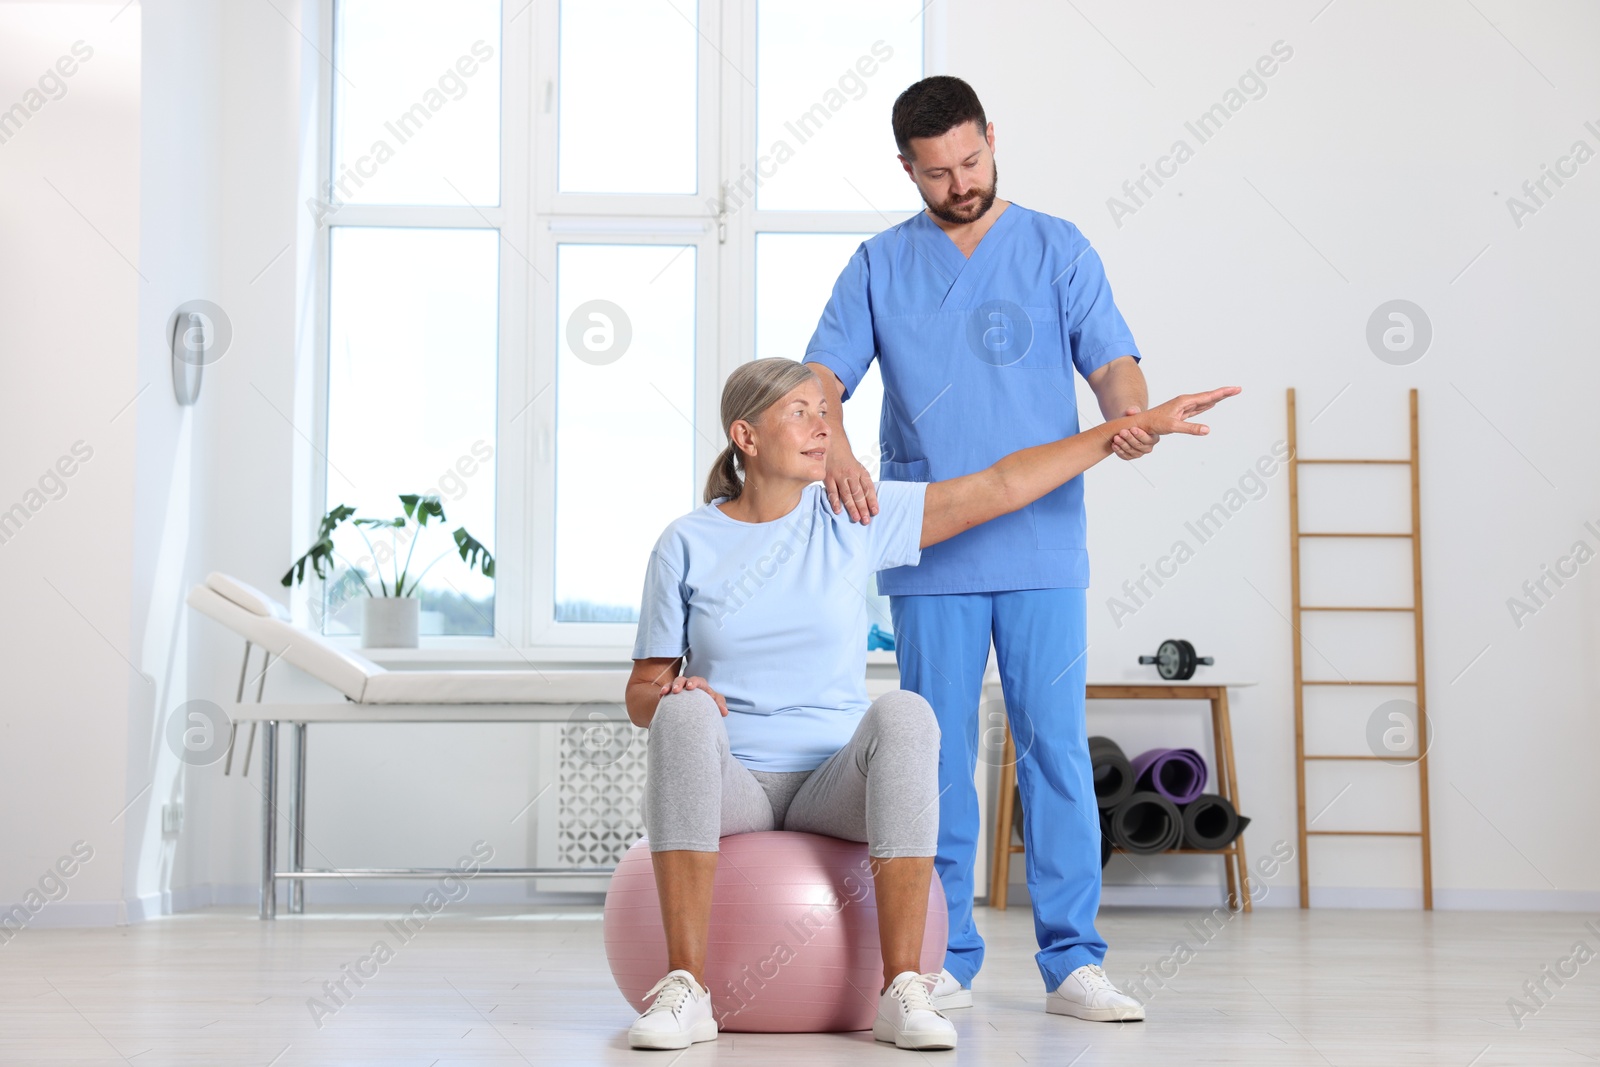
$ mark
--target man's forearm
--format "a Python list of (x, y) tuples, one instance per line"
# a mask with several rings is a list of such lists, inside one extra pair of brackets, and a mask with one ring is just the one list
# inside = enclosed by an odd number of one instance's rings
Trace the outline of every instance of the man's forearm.
[(843, 385), (830, 368), (818, 363), (807, 363), (822, 383), (827, 404), (825, 419), (837, 448), (845, 453), (850, 453), (850, 448), (842, 417), (844, 402), (842, 398)]
[(1137, 362), (1130, 357), (1121, 357), (1105, 368), (1107, 374), (1098, 382), (1091, 382), (1091, 387), (1095, 393), (1103, 416), (1107, 419), (1122, 417), (1130, 406), (1136, 406), (1143, 410), (1148, 409), (1148, 393), (1146, 380)]
[(1116, 433), (1136, 425), (1135, 417), (1119, 417), (1062, 439), (1015, 451), (999, 459), (996, 463), (973, 474), (929, 483), (925, 495), (922, 547), (930, 546), (975, 526), (1025, 507), (1092, 467), (1112, 453), (1111, 442)]

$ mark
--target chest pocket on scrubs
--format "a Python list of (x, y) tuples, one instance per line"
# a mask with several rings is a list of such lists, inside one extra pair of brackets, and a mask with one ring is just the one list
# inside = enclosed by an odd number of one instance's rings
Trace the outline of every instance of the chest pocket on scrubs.
[(968, 346), (979, 359), (1001, 369), (1014, 370), (1062, 370), (1066, 365), (1066, 354), (1062, 342), (1059, 310), (1055, 307), (1021, 305), (1002, 299), (987, 300), (971, 310), (967, 324)]
[(893, 461), (886, 458), (881, 461), (879, 481), (927, 482), (931, 480), (929, 476), (929, 465), (927, 460)]

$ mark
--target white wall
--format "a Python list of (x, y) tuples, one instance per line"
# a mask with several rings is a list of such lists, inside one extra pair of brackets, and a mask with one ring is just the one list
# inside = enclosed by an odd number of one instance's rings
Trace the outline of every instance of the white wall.
[[(139, 380), (150, 383), (139, 405), (132, 583), (134, 637), (142, 671), (153, 680), (129, 706), (128, 779), (139, 787), (150, 782), (150, 792), (130, 813), (126, 895), (134, 917), (171, 912), (173, 888), (185, 886), (195, 851), (179, 846), (182, 832), (162, 832), (162, 806), (181, 808), (185, 827), (192, 817), (207, 822), (193, 803), (184, 766), (168, 740), (168, 721), (191, 696), (189, 645), (192, 616), (183, 599), (205, 557), (199, 546), (205, 496), (197, 490), (196, 469), (207, 433), (206, 407), (180, 407), (173, 396), (167, 328), (176, 307), (190, 300), (218, 301), (222, 259), (218, 151), (223, 120), (215, 90), (221, 66), (216, 5), (200, 0), (161, 0), (132, 7), (120, 18), (139, 19), (143, 25), (141, 196), (142, 269), (149, 281), (142, 289), (137, 357)], [(212, 367), (203, 372), (200, 397), (208, 402), (216, 383)]]
[[(1096, 244), (1143, 352), (1153, 399), (1230, 382), (1246, 391), (1215, 414), (1209, 440), (1168, 440), (1138, 465), (1109, 461), (1089, 474), (1092, 678), (1146, 677), (1133, 661), (1168, 636), (1188, 636), (1218, 660), (1217, 675), (1260, 682), (1234, 696), (1235, 739), (1252, 852), (1295, 838), (1286, 479), (1281, 473), (1119, 628), (1105, 605), (1285, 435), (1283, 389), (1299, 390), (1303, 455), (1401, 455), (1406, 388), (1420, 389), (1436, 883), (1439, 906), (1596, 906), (1600, 868), (1583, 821), (1600, 800), (1588, 762), (1596, 747), (1595, 580), (1587, 566), (1518, 630), (1505, 601), (1600, 523), (1584, 418), (1597, 373), (1583, 297), (1593, 294), (1598, 165), (1586, 166), (1518, 229), (1504, 200), (1579, 137), (1600, 149), (1600, 75), (1586, 57), (1600, 14), (1579, 4), (1533, 9), (1445, 4), (1175, 4), (940, 3), (929, 14), (984, 31), (949, 33), (945, 69), (974, 83), (995, 121), (1004, 196), (1076, 221)], [(29, 398), (2, 426), (0, 507), (19, 497), (61, 450), (94, 431), (95, 459), (0, 552), (0, 567), (24, 610), (7, 612), (0, 646), (12, 671), (0, 780), (8, 816), (0, 899), (13, 900), (63, 851), (154, 781), (129, 814), (127, 871), (115, 836), (74, 882), (71, 900), (150, 907), (248, 899), (256, 876), (258, 793), (216, 765), (179, 774), (153, 727), (184, 698), (232, 696), (239, 643), (178, 605), (185, 586), (215, 568), (271, 588), (291, 553), (310, 384), (303, 363), (310, 246), (304, 168), (322, 83), (311, 0), (280, 15), (268, 4), (166, 0), (128, 9), (123, 79), (99, 97), (77, 79), (0, 152), (5, 249), (0, 290), (8, 395)], [(337, 863), (449, 860), (472, 835), (509, 840), (496, 862), (522, 862), (527, 841), (491, 824), (530, 797), (531, 744), (514, 729), (451, 736), (397, 728), (313, 745), (313, 842)], [(233, 320), (235, 347), (208, 372), (200, 405), (184, 414), (172, 403), (157, 331), (179, 299), (216, 299)], [(1294, 54), (1177, 174), (1117, 226), (1105, 203), (1170, 145), (1280, 39)], [(1317, 844), (1312, 875), (1329, 903), (1410, 904), (1417, 883), (1413, 844)], [(1307, 804), (1330, 826), (1401, 825), (1414, 805), (1399, 771), (1381, 765), (1314, 776)], [(1380, 363), (1363, 337), (1370, 312), (1394, 297), (1421, 304), (1435, 328), (1430, 351), (1409, 367)], [(1134, 747), (1204, 738), (1197, 713), (1172, 707), (1092, 707), (1091, 727)], [(1163, 899), (1192, 901), (1220, 884), (1213, 861), (1168, 857), (1112, 867), (1112, 884), (1174, 886)], [(37, 178), (44, 169), (85, 185), (78, 205), (150, 280), (144, 283)], [(43, 68), (57, 44), (4, 33), (5, 70)], [(1319, 498), (1337, 512), (1389, 519), (1390, 499), (1335, 487)], [(1346, 676), (1389, 665), (1360, 663), (1358, 640), (1311, 639)], [(159, 805), (182, 798), (188, 821), (176, 842), (158, 835)], [(70, 363), (17, 357), (59, 340), (58, 320), (70, 321)], [(1268, 904), (1293, 904), (1293, 868), (1278, 878)], [(293, 699), (305, 683), (274, 671), (274, 694)], [(140, 14), (145, 22), (143, 97), (135, 84)], [(152, 385), (114, 425), (108, 418), (147, 380)], [(1366, 743), (1328, 726), (1327, 747)], [(359, 900), (409, 891), (374, 885)], [(47, 575), (83, 616), (37, 579)]]
[[(1142, 349), (1153, 400), (1228, 383), (1246, 391), (1214, 414), (1210, 439), (1166, 441), (1136, 466), (1112, 460), (1087, 475), (1092, 555), (1090, 677), (1149, 676), (1134, 660), (1168, 636), (1187, 636), (1217, 659), (1216, 676), (1260, 681), (1233, 701), (1241, 789), (1255, 854), (1295, 836), (1287, 481), (1282, 472), (1203, 547), (1185, 528), (1286, 435), (1284, 389), (1298, 389), (1302, 456), (1405, 456), (1406, 389), (1420, 390), (1426, 644), (1433, 747), (1434, 876), (1438, 906), (1596, 906), (1600, 867), (1587, 814), (1600, 806), (1600, 787), (1590, 769), (1597, 744), (1595, 644), (1599, 580), (1588, 565), (1519, 630), (1505, 602), (1580, 539), (1600, 550), (1600, 480), (1580, 426), (1599, 377), (1591, 321), (1600, 163), (1589, 163), (1518, 229), (1504, 201), (1579, 138), (1600, 150), (1600, 79), (1586, 49), (1600, 31), (1600, 11), (1577, 5), (1370, 4), (1307, 4), (955, 5), (952, 16), (1014, 29), (951, 35), (949, 69), (973, 81), (994, 120), (1005, 194), (1078, 223), (1096, 245)], [(1311, 880), (1325, 902), (1414, 904), (1419, 880), (1414, 842), (1313, 841)], [(1323, 828), (1415, 827), (1409, 770), (1344, 764), (1312, 768), (1307, 805), (1313, 815), (1351, 785), (1316, 825)], [(1165, 185), (1117, 225), (1106, 201), (1181, 138), (1198, 145), (1186, 128), (1280, 39), (1294, 54)], [(1314, 677), (1409, 677), (1410, 632), (1374, 631), (1366, 638), (1307, 628), (1306, 673)], [(1307, 475), (1302, 506), (1324, 505), (1346, 528), (1405, 529), (1404, 498), (1391, 483), (1313, 485)], [(1368, 315), (1395, 297), (1419, 303), (1433, 323), (1433, 346), (1411, 366), (1383, 364), (1364, 341)], [(1091, 709), (1091, 728), (1134, 743), (1202, 739), (1197, 711)], [(1120, 628), (1106, 602), (1183, 538), (1199, 551)], [(1368, 752), (1363, 729), (1374, 705), (1403, 693), (1375, 690), (1348, 696), (1344, 731), (1325, 713), (1311, 722), (1324, 751)], [(1216, 882), (1214, 861), (1170, 856), (1138, 864), (1151, 881)], [(1359, 583), (1368, 567), (1347, 549), (1306, 563), (1308, 580)], [(1408, 570), (1377, 563), (1390, 588), (1405, 601)], [(1269, 903), (1294, 903), (1294, 870), (1279, 878)], [(1107, 880), (1139, 887), (1144, 878), (1120, 858)], [(1376, 643), (1389, 655), (1368, 663), (1360, 652)]]
[[(122, 915), (125, 824), (141, 815), (126, 769), (129, 704), (149, 698), (132, 627), (135, 445), (139, 432), (140, 382), (133, 357), (141, 305), (139, 26), (136, 9), (113, 21), (116, 4), (0, 4), (0, 108), (25, 107), (0, 144), (0, 349), (6, 412), (0, 420), (0, 509), (24, 508), (0, 545), (0, 649), (7, 681), (0, 706), (0, 810), (5, 813), (0, 864), (0, 903), (51, 901), (26, 918), (27, 925), (114, 922)], [(70, 877), (53, 882), (52, 871), (62, 858)]]

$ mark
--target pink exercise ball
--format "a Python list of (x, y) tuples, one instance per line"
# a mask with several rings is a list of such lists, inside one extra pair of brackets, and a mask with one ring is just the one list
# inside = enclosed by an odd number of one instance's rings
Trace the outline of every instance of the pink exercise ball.
[[(883, 974), (871, 869), (867, 845), (809, 833), (772, 831), (723, 836), (716, 870), (705, 976), (720, 1029), (733, 1032), (838, 1032), (870, 1029), (875, 1017)], [(668, 970), (665, 939), (648, 841), (642, 839), (630, 848), (612, 876), (604, 908), (604, 936), (609, 965), (620, 990), (638, 1012), (648, 1006), (644, 995)], [(925, 974), (942, 968), (947, 938), (947, 908), (937, 874), (931, 880), (920, 968)]]

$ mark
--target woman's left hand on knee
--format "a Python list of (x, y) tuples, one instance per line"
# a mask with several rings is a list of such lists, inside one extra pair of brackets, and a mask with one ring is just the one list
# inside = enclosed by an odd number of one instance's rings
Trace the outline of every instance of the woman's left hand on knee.
[(711, 687), (704, 677), (694, 676), (680, 676), (675, 678), (669, 683), (663, 686), (661, 695), (665, 696), (681, 692), (687, 689), (697, 689), (702, 690), (712, 697), (724, 717), (728, 715), (728, 710), (723, 696)]

